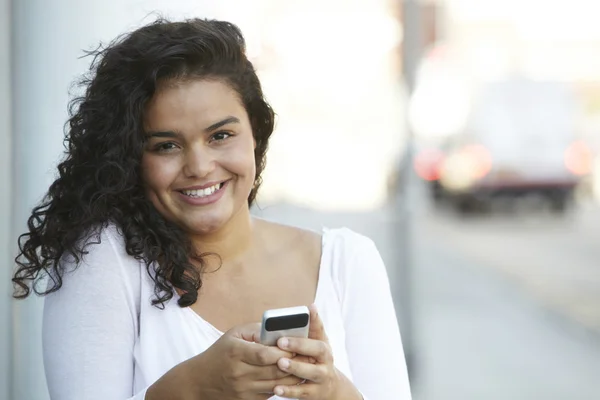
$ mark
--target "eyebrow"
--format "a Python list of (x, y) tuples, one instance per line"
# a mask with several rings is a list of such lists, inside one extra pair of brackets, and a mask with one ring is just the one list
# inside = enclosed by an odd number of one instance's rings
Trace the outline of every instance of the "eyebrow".
[(240, 123), (240, 120), (236, 117), (230, 116), (218, 122), (211, 125), (207, 128), (206, 127), (205, 132), (211, 132), (224, 126), (229, 124), (236, 123)]
[(160, 138), (181, 138), (181, 133), (173, 131), (148, 131), (146, 135), (147, 138), (155, 138), (153, 137)]
[[(214, 131), (226, 125), (234, 123), (240, 123), (240, 120), (236, 117), (230, 116), (220, 121), (215, 123), (204, 129), (206, 133)], [(157, 137), (160, 138), (181, 138), (182, 134), (177, 131), (149, 131), (146, 136), (149, 138)]]

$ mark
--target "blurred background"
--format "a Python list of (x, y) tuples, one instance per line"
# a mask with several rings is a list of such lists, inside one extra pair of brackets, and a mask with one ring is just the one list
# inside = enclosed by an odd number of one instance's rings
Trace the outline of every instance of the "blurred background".
[(26, 218), (52, 182), (56, 163), (60, 159), (67, 102), (76, 89), (70, 85), (90, 64), (82, 52), (152, 20), (157, 13), (169, 17), (216, 17), (238, 23), (247, 38), (249, 55), (257, 68), (267, 96), (279, 116), (263, 185), (254, 214), (308, 228), (347, 226), (374, 239), (386, 262), (410, 371), (415, 400), (525, 399), (600, 400), (600, 23), (600, 3), (595, 0), (546, 1), (542, 0), (195, 0), (51, 0), (0, 0), (0, 243), (0, 253), (6, 266), (0, 272), (0, 399), (48, 400), (41, 357), (41, 299), (12, 302), (10, 281), (17, 236), (24, 231)]

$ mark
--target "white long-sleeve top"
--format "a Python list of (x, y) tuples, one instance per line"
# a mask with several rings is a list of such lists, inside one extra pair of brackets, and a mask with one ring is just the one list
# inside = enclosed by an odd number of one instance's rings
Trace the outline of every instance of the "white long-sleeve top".
[[(148, 387), (174, 366), (204, 351), (223, 334), (192, 310), (178, 306), (175, 295), (161, 311), (150, 303), (154, 295), (154, 283), (147, 274), (145, 264), (126, 254), (124, 239), (113, 225), (101, 231), (101, 243), (88, 245), (87, 253), (79, 267), (65, 274), (62, 288), (45, 298), (43, 328), (43, 355), (49, 391), (52, 400), (143, 400)], [(411, 400), (407, 371), (386, 270), (379, 253), (371, 240), (348, 229), (323, 230), (322, 255), (315, 301), (324, 324), (333, 352), (335, 366), (349, 378), (368, 400)]]

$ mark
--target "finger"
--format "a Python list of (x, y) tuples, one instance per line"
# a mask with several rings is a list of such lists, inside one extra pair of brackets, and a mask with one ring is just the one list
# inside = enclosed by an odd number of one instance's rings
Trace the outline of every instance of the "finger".
[(293, 375), (288, 375), (287, 377), (276, 380), (271, 381), (271, 390), (276, 386), (291, 386), (299, 384), (304, 382), (304, 379), (302, 378), (297, 377)]
[(273, 391), (277, 396), (288, 398), (299, 399), (309, 399), (316, 398), (317, 386), (319, 385), (312, 383), (303, 383), (305, 384), (287, 386), (279, 385), (274, 388)]
[(276, 364), (279, 359), (283, 357), (292, 357), (292, 353), (274, 346), (265, 346), (258, 343), (242, 342), (238, 344), (240, 355), (240, 360), (247, 364), (255, 366), (267, 366)]
[(303, 338), (285, 337), (278, 340), (277, 344), (280, 349), (284, 350), (304, 356), (313, 357), (318, 363), (331, 363), (333, 360), (332, 352), (329, 344), (323, 341)]
[(314, 364), (299, 362), (285, 358), (283, 358), (278, 361), (277, 366), (283, 371), (291, 374), (299, 378), (305, 379), (314, 382), (318, 383), (322, 383), (325, 379), (326, 375), (326, 370), (323, 365)]
[(310, 315), (310, 322), (309, 333), (308, 337), (312, 339), (320, 340), (328, 342), (328, 339), (324, 327), (324, 325), (321, 319), (315, 304), (313, 304), (309, 307)]
[(271, 365), (265, 366), (255, 366), (247, 365), (248, 369), (246, 375), (249, 379), (259, 381), (276, 381), (284, 378), (290, 376), (290, 373), (284, 371), (275, 364)]
[(229, 329), (228, 333), (237, 338), (242, 339), (249, 342), (260, 343), (260, 335), (261, 323), (253, 323), (251, 324), (240, 325)]
[(303, 383), (303, 379), (298, 378), (294, 376), (289, 376), (283, 379), (275, 380), (271, 381), (259, 382), (253, 387), (251, 389), (252, 392), (258, 391), (259, 394), (268, 394), (271, 395), (266, 397), (269, 398), (274, 394), (274, 388), (277, 386), (295, 386)]
[(300, 355), (295, 355), (291, 358), (294, 360), (299, 362), (303, 362), (307, 363), (314, 364), (316, 363), (316, 359), (312, 357), (308, 356)]
[(289, 376), (283, 378), (272, 380), (266, 380), (262, 381), (258, 380), (249, 382), (248, 391), (250, 393), (271, 393), (271, 396), (274, 392), (273, 391), (276, 386), (293, 386), (301, 383), (304, 380), (299, 378), (292, 375), (287, 375)]

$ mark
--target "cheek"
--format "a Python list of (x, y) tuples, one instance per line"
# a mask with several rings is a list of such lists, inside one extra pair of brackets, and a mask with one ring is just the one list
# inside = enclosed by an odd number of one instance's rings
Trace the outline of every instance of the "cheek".
[(147, 156), (142, 159), (141, 167), (142, 173), (142, 181), (147, 188), (151, 190), (163, 189), (169, 187), (178, 174), (178, 168), (175, 162), (170, 162), (162, 158)]
[(256, 167), (255, 162), (254, 151), (252, 148), (252, 151), (250, 151), (246, 152), (246, 154), (245, 158), (241, 159), (240, 160), (240, 164), (243, 163), (243, 168), (247, 171), (245, 175), (246, 178), (253, 183), (255, 179), (256, 175)]
[(254, 180), (256, 170), (254, 154), (254, 149), (252, 141), (248, 141), (239, 146), (237, 146), (225, 154), (221, 164), (228, 167), (227, 168), (245, 180)]

